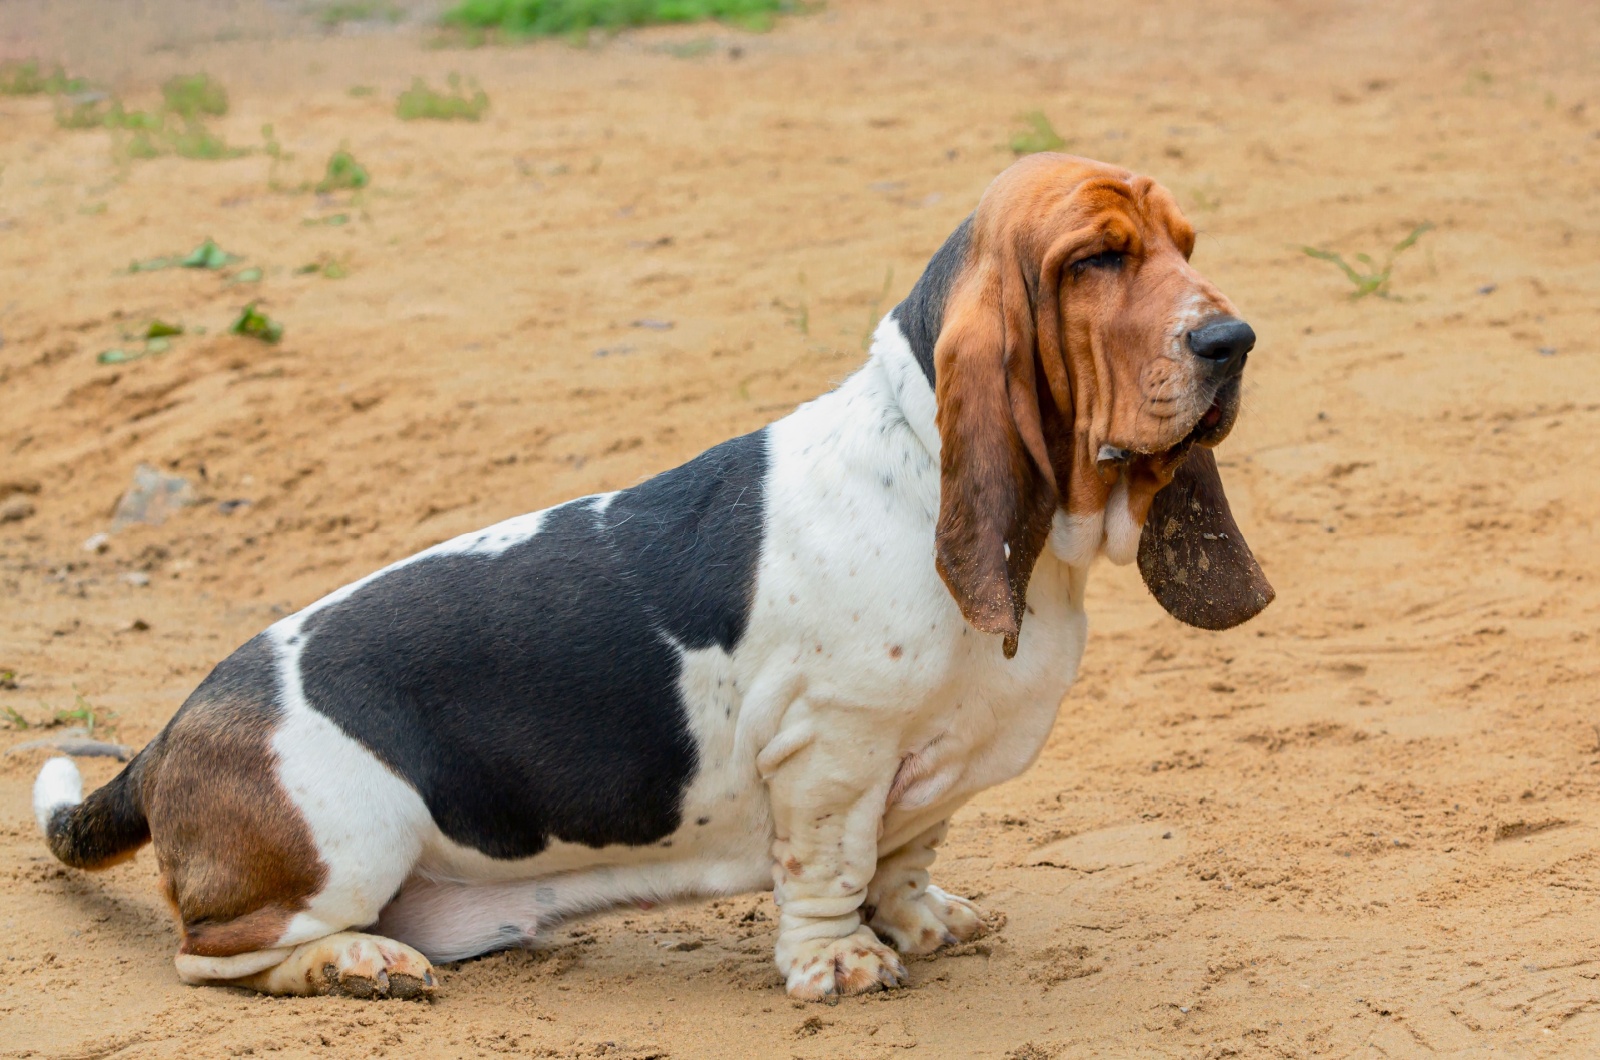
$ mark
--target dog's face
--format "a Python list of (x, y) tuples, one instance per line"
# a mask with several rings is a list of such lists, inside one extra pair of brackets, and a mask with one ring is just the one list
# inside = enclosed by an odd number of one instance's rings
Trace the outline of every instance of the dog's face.
[(967, 618), (978, 628), (1005, 634), (1008, 655), (1015, 650), (1028, 578), (1054, 524), (1082, 540), (1062, 547), (1126, 561), (1138, 554), (1147, 583), (1168, 610), (1191, 624), (1223, 629), (1257, 613), (1272, 594), (1232, 521), (1208, 449), (1226, 437), (1238, 414), (1243, 366), (1255, 338), (1226, 297), (1189, 265), (1195, 235), (1168, 192), (1154, 181), (1115, 167), (1065, 155), (1041, 154), (1020, 161), (994, 180), (973, 216), (967, 257), (952, 286), (935, 351), (942, 471), (938, 567)]

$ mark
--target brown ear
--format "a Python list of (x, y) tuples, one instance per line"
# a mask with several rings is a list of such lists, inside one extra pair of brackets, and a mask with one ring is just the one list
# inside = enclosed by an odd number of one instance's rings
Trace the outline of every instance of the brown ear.
[(1045, 545), (1059, 496), (1044, 437), (1032, 312), (1023, 275), (1009, 255), (971, 263), (953, 290), (934, 352), (938, 426), (941, 439), (941, 494), (936, 536), (936, 567), (967, 621), (982, 632), (1004, 634), (1003, 651), (1008, 659), (1015, 654), (1025, 607), (1026, 591), (1036, 560)]
[(1148, 589), (1168, 612), (1185, 623), (1204, 629), (1223, 630), (1239, 625), (1261, 612), (1276, 596), (1243, 538), (1229, 508), (1212, 450), (1195, 446), (1178, 469), (1171, 483), (1156, 493), (1141, 534), (1137, 563)]

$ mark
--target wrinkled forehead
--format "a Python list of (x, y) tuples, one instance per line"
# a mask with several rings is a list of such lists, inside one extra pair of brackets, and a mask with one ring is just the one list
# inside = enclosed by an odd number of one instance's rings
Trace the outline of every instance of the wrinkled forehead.
[(975, 216), (975, 237), (980, 241), (1004, 240), (1024, 251), (1041, 251), (1058, 238), (1075, 232), (1103, 236), (1120, 250), (1171, 241), (1186, 258), (1193, 248), (1194, 232), (1169, 192), (1153, 179), (1116, 166), (1075, 156), (1041, 152), (1018, 161), (998, 176), (984, 193)]

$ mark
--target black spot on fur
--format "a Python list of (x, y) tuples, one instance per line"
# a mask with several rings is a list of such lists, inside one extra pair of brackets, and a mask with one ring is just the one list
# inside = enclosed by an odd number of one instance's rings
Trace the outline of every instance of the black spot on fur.
[(935, 254), (907, 297), (897, 306), (893, 313), (930, 385), (935, 383), (934, 351), (942, 326), (945, 307), (951, 287), (965, 264), (970, 243), (972, 217), (968, 216), (954, 231)]
[(549, 511), (537, 535), (496, 555), (442, 555), (411, 562), (312, 616), (304, 628), (316, 630), (301, 654), (302, 683), (310, 704), (368, 747), (419, 791), (445, 836), (496, 858), (536, 855), (552, 838), (591, 845), (657, 843), (680, 824), (682, 796), (697, 768), (697, 753), (678, 694), (679, 649), (734, 649), (748, 622), (763, 534), (767, 439), (764, 431), (725, 442), (684, 465), (615, 495), (603, 511), (590, 499)]

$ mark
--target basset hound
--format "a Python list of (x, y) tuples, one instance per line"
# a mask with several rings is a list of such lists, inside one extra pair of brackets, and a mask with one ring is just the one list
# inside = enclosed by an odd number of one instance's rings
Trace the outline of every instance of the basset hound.
[(1229, 512), (1211, 450), (1233, 427), (1253, 331), (1189, 261), (1195, 234), (1166, 190), (1149, 178), (1083, 158), (1038, 153), (1005, 169), (935, 255), (914, 289), (878, 326), (867, 362), (839, 386), (775, 422), (628, 489), (581, 498), (446, 541), (343, 588), (274, 624), (221, 662), (122, 774), (87, 797), (70, 758), (49, 760), (36, 781), (33, 806), (50, 850), (70, 867), (105, 868), (152, 840), (164, 890), (182, 924), (176, 971), (185, 982), (242, 985), (272, 994), (429, 995), (437, 986), (431, 964), (533, 943), (563, 919), (615, 906), (772, 889), (780, 915), (774, 956), (792, 997), (818, 1000), (904, 984), (902, 958), (971, 937), (982, 925), (974, 905), (928, 881), (950, 814), (977, 793), (1023, 772), (1040, 752), (1085, 649), (1085, 585), (1093, 561), (1136, 562), (1156, 599), (1182, 622), (1222, 630), (1256, 615), (1274, 596)]

